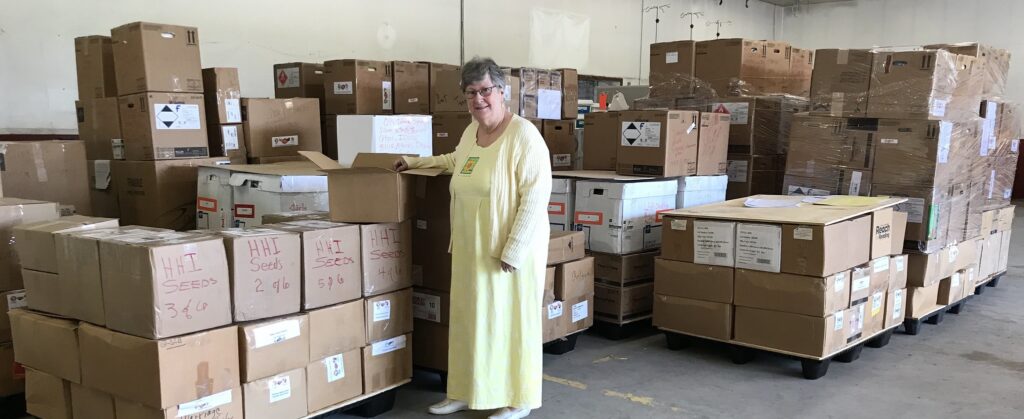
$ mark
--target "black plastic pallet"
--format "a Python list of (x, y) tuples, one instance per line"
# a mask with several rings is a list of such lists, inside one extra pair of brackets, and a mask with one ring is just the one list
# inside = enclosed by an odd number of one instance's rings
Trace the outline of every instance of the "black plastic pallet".
[(768, 353), (800, 361), (802, 377), (809, 380), (816, 380), (826, 375), (832, 361), (847, 363), (857, 360), (865, 346), (872, 348), (881, 348), (887, 346), (895, 329), (891, 328), (865, 341), (850, 347), (829, 357), (818, 359), (804, 358), (788, 354), (755, 348), (668, 331), (664, 331), (667, 345), (670, 350), (680, 350), (695, 343), (708, 343), (726, 346), (733, 363), (741, 365), (753, 361), (759, 353)]
[(603, 320), (600, 318), (595, 318), (594, 324), (590, 330), (603, 338), (616, 341), (642, 334), (648, 334), (654, 331), (651, 318), (644, 319), (622, 324)]
[(980, 284), (975, 287), (975, 294), (980, 295), (985, 292), (986, 288), (993, 287), (997, 287), (999, 283), (1001, 278), (1004, 276), (1005, 272), (996, 275), (984, 283)]
[(0, 418), (16, 418), (27, 417), (25, 398), (23, 393), (4, 397), (0, 397)]
[(350, 415), (367, 418), (373, 418), (389, 412), (394, 409), (398, 388), (394, 388), (360, 401), (314, 417), (321, 419), (327, 419), (338, 413), (344, 413)]
[(969, 296), (955, 303), (942, 308), (920, 318), (908, 318), (903, 321), (904, 334), (911, 335), (916, 335), (920, 332), (922, 323), (937, 325), (943, 322), (946, 313), (960, 315), (971, 297)]
[(448, 380), (448, 372), (443, 370), (432, 368), (420, 366), (414, 366), (415, 369), (425, 372), (438, 375), (441, 385), (440, 392), (445, 393), (447, 388)]
[(574, 350), (576, 345), (577, 339), (580, 333), (577, 333), (546, 343), (543, 346), (544, 353), (555, 355), (562, 355)]

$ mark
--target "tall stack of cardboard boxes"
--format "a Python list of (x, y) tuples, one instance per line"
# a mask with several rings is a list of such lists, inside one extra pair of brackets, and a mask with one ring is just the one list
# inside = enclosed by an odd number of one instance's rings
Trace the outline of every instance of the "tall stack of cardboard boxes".
[(594, 276), (595, 266), (593, 257), (586, 256), (584, 246), (584, 234), (580, 232), (552, 232), (549, 241), (543, 307), (541, 307), (543, 323), (543, 342), (548, 343), (575, 334), (592, 326), (597, 303)]
[(247, 152), (245, 146), (245, 136), (242, 121), (240, 83), (237, 68), (219, 67), (202, 69), (207, 126), (210, 151), (211, 157), (225, 157), (233, 164), (245, 164)]
[(418, 367), (441, 372), (448, 371), (449, 323), (452, 261), (449, 247), (451, 238), (450, 197), (449, 187), (452, 176), (441, 175), (434, 177), (421, 177), (414, 180), (418, 184), (415, 196), (415, 221), (412, 233), (412, 276), (415, 287), (413, 296), (414, 338), (417, 343), (413, 351), (414, 364)]
[(111, 160), (124, 159), (124, 142), (121, 129), (111, 38), (107, 36), (96, 35), (75, 38), (76, 67), (79, 100), (75, 103), (78, 123), (79, 139), (85, 143), (85, 152), (87, 160), (88, 185), (92, 214), (105, 217), (120, 217), (120, 210), (117, 192), (112, 181), (112, 169)]

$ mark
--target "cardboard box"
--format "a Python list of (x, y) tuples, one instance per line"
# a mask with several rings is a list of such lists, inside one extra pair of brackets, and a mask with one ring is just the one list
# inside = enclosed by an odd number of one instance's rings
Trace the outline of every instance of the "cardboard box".
[(302, 259), (299, 234), (264, 228), (252, 229), (234, 229), (220, 230), (218, 235), (222, 237), (226, 251), (230, 275), (232, 310), (232, 319), (237, 322), (256, 320), (299, 312), (302, 293), (301, 280), (301, 263)]
[(695, 175), (697, 171), (699, 132), (697, 128), (700, 121), (699, 111), (626, 111), (621, 113), (621, 133), (616, 164), (617, 173), (625, 175), (648, 175), (669, 177)]
[(358, 154), (367, 153), (383, 153), (425, 157), (433, 155), (431, 135), (431, 116), (426, 115), (336, 115), (338, 162), (344, 167), (350, 167)]
[(728, 200), (760, 194), (779, 194), (783, 189), (783, 160), (779, 155), (757, 156), (729, 154), (727, 165), (728, 181), (726, 199)]
[(119, 96), (119, 113), (122, 135), (124, 139), (124, 155), (126, 160), (159, 160), (204, 158), (209, 156), (206, 119), (204, 107), (204, 96), (200, 93), (178, 93), (145, 92)]
[(241, 381), (248, 383), (282, 373), (292, 369), (305, 367), (310, 361), (310, 331), (307, 314), (296, 315), (242, 325), (238, 327), (241, 371)]
[[(239, 385), (238, 331), (236, 327), (231, 326), (178, 337), (170, 340), (156, 341), (128, 335), (83, 323), (80, 329), (79, 340), (81, 351), (83, 385), (132, 401), (155, 407), (166, 408), (234, 388)], [(129, 381), (123, 377), (135, 377)], [(203, 383), (198, 389), (196, 383)]]
[(958, 149), (963, 144), (977, 143), (977, 123), (960, 123), (941, 121), (911, 120), (879, 120), (878, 135), (887, 140), (876, 144), (874, 167), (874, 181), (878, 183), (926, 187), (951, 183), (958, 179), (967, 168), (964, 160), (967, 153)]
[(556, 275), (554, 285), (554, 290), (555, 298), (559, 300), (568, 301), (574, 300), (580, 297), (585, 297), (594, 294), (594, 261), (593, 257), (587, 257), (582, 259), (561, 264), (556, 266)]
[(623, 255), (599, 253), (593, 253), (594, 261), (594, 273), (595, 279), (603, 282), (624, 285), (649, 280), (655, 278), (655, 259), (658, 255), (659, 251), (653, 251)]
[(452, 256), (448, 251), (451, 240), (450, 195), (449, 188), (451, 176), (440, 176), (436, 177), (423, 177), (416, 179), (417, 186), (415, 210), (416, 220), (412, 235), (412, 278), (415, 285), (435, 290), (446, 291), (451, 287)]
[(889, 290), (902, 289), (907, 287), (908, 277), (908, 267), (909, 255), (896, 255), (891, 257), (890, 262), (890, 280), (888, 288)]
[(302, 308), (308, 310), (357, 299), (362, 296), (363, 261), (360, 254), (360, 226), (348, 225), (319, 220), (300, 220), (266, 226), (270, 228), (298, 233), (302, 244)]
[(885, 196), (904, 197), (908, 198), (907, 202), (897, 205), (894, 211), (907, 213), (907, 223), (905, 231), (905, 241), (914, 243), (907, 243), (908, 248), (922, 252), (931, 253), (946, 245), (950, 214), (950, 187), (923, 187), (883, 184), (875, 182), (872, 186), (872, 193), (876, 196)]
[(570, 170), (574, 169), (577, 155), (577, 143), (575, 129), (575, 120), (545, 120), (543, 123), (542, 133), (551, 158), (551, 166), (552, 170)]
[(306, 369), (302, 368), (290, 370), (277, 375), (246, 383), (242, 387), (243, 393), (245, 417), (252, 419), (267, 419), (293, 417), (302, 417), (308, 413), (307, 400), (307, 384)]
[(361, 350), (357, 348), (343, 353), (339, 353), (313, 362), (306, 367), (307, 389), (307, 406), (309, 412), (314, 412), (359, 396), (363, 394)]
[(65, 310), (60, 302), (63, 298), (60, 277), (56, 274), (23, 269), (22, 272), (22, 278), (25, 288), (26, 301), (34, 301), (28, 308), (42, 312), (52, 313), (56, 314)]
[(324, 62), (324, 81), (326, 114), (351, 114), (372, 115), (393, 114), (394, 107), (391, 64), (388, 62), (364, 60), (345, 59), (328, 61)]
[(78, 94), (79, 99), (85, 101), (89, 99), (112, 98), (118, 96), (115, 75), (111, 38), (107, 36), (93, 35), (75, 38), (75, 52)]
[(866, 49), (819, 49), (814, 52), (815, 57), (810, 88), (811, 112), (834, 116), (864, 116), (867, 109), (868, 92), (870, 88), (871, 74), (875, 53)]
[(285, 223), (293, 221), (305, 221), (312, 220), (327, 221), (330, 215), (325, 211), (303, 210), (298, 211), (286, 211), (278, 213), (266, 214), (262, 217), (263, 224), (276, 224)]
[(937, 299), (937, 304), (944, 306), (955, 304), (963, 298), (966, 275), (966, 271), (958, 271), (953, 273), (950, 277), (942, 279), (939, 284)]
[(412, 288), (365, 299), (366, 339), (367, 343), (376, 343), (410, 333), (413, 329), (413, 297)]
[(654, 326), (691, 335), (721, 340), (730, 340), (733, 336), (733, 306), (729, 304), (662, 295), (656, 293), (654, 303)]
[[(815, 179), (834, 177), (837, 174), (846, 174), (854, 171), (869, 172), (874, 168), (875, 150), (879, 141), (879, 132), (880, 123), (890, 123), (886, 120), (809, 115), (800, 113), (793, 116), (789, 136), (789, 147), (787, 153), (785, 170), (787, 175)], [(871, 183), (862, 180), (861, 184)]]
[(846, 329), (845, 316), (842, 311), (822, 317), (736, 306), (735, 317), (734, 341), (812, 357), (824, 357), (846, 346)]
[(805, 97), (810, 97), (811, 82), (814, 63), (814, 51), (810, 50), (793, 47), (789, 47), (787, 51), (789, 55), (789, 71), (787, 75), (783, 77), (782, 84), (782, 91), (796, 96)]
[(677, 180), (625, 182), (593, 180), (581, 180), (576, 182), (575, 220), (576, 228), (587, 233), (587, 249), (592, 251), (619, 254), (632, 253), (656, 248), (661, 245), (660, 211), (674, 208), (678, 186)]
[(584, 244), (585, 236), (584, 232), (574, 231), (552, 231), (549, 239), (548, 250), (547, 265), (555, 265), (584, 258), (585, 254)]
[(407, 334), (372, 344), (362, 348), (363, 374), (363, 389), (366, 394), (373, 393), (401, 382), (412, 377), (412, 368), (411, 335)]
[[(327, 178), (312, 165), (307, 162), (293, 162), (270, 165), (232, 165), (228, 167), (203, 167), (199, 183), (197, 205), (203, 216), (196, 221), (215, 229), (222, 225), (237, 227), (252, 227), (261, 225), (263, 215), (291, 211), (328, 211)], [(207, 216), (209, 221), (202, 222)]]
[(80, 325), (75, 321), (51, 317), (23, 309), (8, 311), (11, 324), (11, 332), (13, 340), (18, 343), (15, 347), (15, 361), (21, 364), (71, 382), (82, 383), (81, 362), (78, 351), (79, 345), (78, 334)]
[(1008, 267), (1008, 261), (1011, 245), (1011, 235), (1012, 231), (1009, 230), (1002, 232), (1000, 250), (1000, 251), (996, 267), (996, 272), (1005, 272)]
[(593, 326), (594, 318), (594, 295), (590, 294), (585, 296), (581, 296), (568, 300), (564, 302), (564, 307), (566, 319), (562, 321), (566, 322), (566, 335), (571, 334), (585, 330)]
[(244, 140), (244, 126), (240, 124), (217, 124), (211, 123), (208, 128), (208, 136), (210, 151), (210, 155), (214, 157), (227, 157), (231, 164), (236, 164), (241, 165), (247, 162), (246, 157), (247, 151)]
[(565, 120), (576, 120), (578, 113), (579, 85), (577, 69), (572, 69), (564, 68), (556, 70), (561, 76), (561, 87), (562, 95), (561, 118)]
[[(15, 309), (27, 307), (26, 293), (25, 290), (11, 290), (13, 291), (0, 292), (0, 344), (12, 342), (12, 335), (11, 324), (8, 312)], [(0, 347), (0, 353), (6, 349)], [(3, 389), (2, 384), (0, 384), (0, 389)], [(9, 347), (7, 350), (11, 350)]]
[(206, 68), (202, 70), (203, 86), (207, 116), (207, 121), (211, 126), (215, 123), (225, 124), (242, 123), (240, 103), (241, 95), (237, 68)]
[(626, 319), (640, 315), (650, 314), (653, 308), (654, 283), (643, 283), (624, 287), (601, 284), (595, 284), (594, 311), (600, 315), (609, 316), (616, 320)]
[(661, 296), (682, 297), (711, 302), (716, 302), (729, 304), (733, 302), (734, 282), (735, 270), (730, 267), (703, 265), (657, 258), (655, 262), (655, 279), (654, 292)]
[(433, 155), (441, 155), (454, 152), (456, 147), (460, 142), (465, 131), (472, 122), (472, 115), (464, 111), (457, 112), (436, 112), (432, 114), (432, 151)]
[(920, 50), (912, 51), (878, 52), (873, 62), (867, 112), (868, 116), (877, 117), (939, 119), (957, 114), (954, 109), (948, 108), (957, 84), (956, 65), (956, 55), (940, 50)]
[(320, 118), (317, 101), (310, 98), (268, 99), (244, 98), (241, 102), (245, 144), (249, 157), (268, 157), (295, 156), (298, 151), (322, 151)]
[(89, 181), (89, 193), (91, 204), (91, 215), (112, 218), (120, 218), (120, 211), (117, 191), (112, 182), (112, 167), (109, 160), (97, 160), (93, 161), (87, 161), (87, 165)]
[(771, 155), (786, 153), (790, 128), (794, 115), (807, 110), (808, 104), (804, 99), (786, 96), (766, 96), (758, 97), (718, 98), (710, 104), (709, 111), (730, 114), (729, 143), (729, 153), (752, 155)]
[(772, 91), (767, 78), (766, 63), (766, 41), (760, 41), (741, 39), (718, 39), (697, 42), (695, 46), (695, 74), (697, 78), (706, 82), (718, 96), (730, 96), (734, 90), (747, 94), (755, 94)]
[(411, 114), (428, 115), (430, 111), (429, 78), (429, 64), (422, 62), (392, 61), (391, 66), (393, 70), (392, 78), (394, 93), (394, 114)]
[(794, 224), (782, 225), (782, 255), (781, 268), (782, 272), (816, 276), (836, 273), (868, 261), (870, 253), (870, 247), (872, 218), (867, 215), (824, 226), (802, 226)]
[(86, 158), (90, 160), (124, 159), (124, 142), (121, 132), (118, 98), (110, 97), (82, 100), (75, 103), (78, 120), (79, 139), (84, 140)]
[(73, 215), (64, 217), (51, 221), (42, 221), (18, 225), (13, 228), (13, 234), (22, 268), (41, 272), (58, 273), (57, 250), (57, 236), (63, 233), (118, 227), (118, 220), (112, 219)]
[(70, 389), (72, 417), (83, 418), (115, 418), (115, 405), (114, 398), (110, 395), (78, 384), (70, 383)]
[(731, 117), (727, 114), (717, 113), (701, 112), (699, 125), (697, 154), (695, 174), (699, 176), (727, 174), (727, 157), (729, 141), (729, 133)]
[(908, 287), (908, 298), (906, 318), (916, 319), (920, 319), (941, 307), (937, 302), (940, 284), (936, 283), (926, 287)]
[(649, 82), (651, 89), (651, 97), (666, 97), (685, 96), (692, 92), (694, 82), (695, 52), (696, 42), (688, 40), (656, 43), (650, 45)]
[(0, 181), (4, 186), (4, 196), (55, 202), (59, 202), (62, 215), (80, 214), (89, 215), (91, 210), (84, 143), (80, 141), (45, 140), (34, 141), (0, 142), (0, 158), (4, 163), (3, 170), (0, 170)]
[(21, 365), (15, 362), (14, 352), (12, 343), (0, 343), (0, 396), (9, 396), (24, 393), (25, 385), (25, 368)]
[(844, 271), (825, 277), (802, 276), (783, 273), (773, 273), (742, 269), (736, 269), (735, 280), (735, 305), (739, 306), (786, 312), (811, 316), (824, 317), (848, 308), (850, 304), (851, 284), (851, 271)]
[(308, 312), (310, 353), (309, 359), (314, 360), (326, 358), (360, 348), (367, 344), (365, 326), (365, 314), (364, 302), (359, 300), (314, 310)]
[(411, 222), (406, 221), (401, 223), (388, 223), (361, 225), (361, 251), (363, 274), (362, 290), (365, 297), (378, 295), (413, 286), (411, 273), (412, 263)]
[(566, 336), (569, 326), (569, 318), (572, 314), (566, 314), (566, 304), (562, 301), (554, 301), (542, 307), (543, 339), (544, 343), (555, 341)]
[(141, 22), (134, 22), (111, 29), (113, 61), (116, 69), (117, 95), (122, 96), (143, 92), (176, 92), (199, 93), (203, 92), (198, 35), (196, 27), (189, 27)]
[(584, 117), (584, 135), (582, 148), (583, 158), (582, 166), (583, 170), (616, 170), (617, 156), (621, 133), (621, 112), (591, 112)]
[(871, 212), (872, 222), (872, 226), (871, 249), (870, 258), (875, 259), (892, 254), (892, 245), (894, 222), (894, 211), (891, 207)]
[(679, 187), (676, 197), (676, 208), (685, 208), (724, 201), (727, 194), (728, 182), (728, 178), (725, 174), (716, 176), (692, 176), (682, 177), (678, 179)]
[(886, 312), (886, 299), (888, 294), (888, 290), (883, 289), (874, 291), (864, 304), (865, 308), (864, 323), (862, 334), (863, 337), (871, 336), (883, 330), (884, 329)]
[(889, 291), (886, 300), (886, 306), (884, 328), (887, 329), (902, 324), (906, 316), (907, 311), (906, 307), (907, 303), (907, 289), (894, 289)]
[[(448, 371), (449, 363), (448, 353), (449, 345), (449, 326), (422, 319), (414, 319), (413, 337), (418, 342), (413, 352), (413, 364), (418, 367), (441, 371)], [(547, 339), (547, 320), (544, 320), (545, 333), (544, 338), (545, 343), (555, 338)]]
[(63, 379), (26, 367), (25, 374), (25, 394), (26, 412), (39, 418), (72, 419), (72, 405), (70, 383)]
[(274, 64), (275, 98), (318, 98), (321, 115), (327, 114), (325, 108), (324, 79), (324, 65), (319, 63), (308, 63), (294, 62), (294, 63)]
[(185, 403), (161, 409), (157, 409), (138, 403), (115, 397), (114, 404), (117, 417), (121, 417), (153, 419), (173, 419), (181, 417), (192, 419), (207, 417), (241, 418), (243, 414), (243, 402), (242, 387), (239, 385), (231, 389), (226, 390)]
[(465, 95), (461, 87), (461, 67), (456, 65), (443, 64), (437, 63), (428, 63), (429, 69), (430, 113), (445, 112), (466, 112), (467, 108)]
[(552, 178), (551, 197), (548, 206), (548, 217), (552, 232), (561, 231), (569, 231), (573, 229), (573, 219), (575, 199), (575, 178)]
[(231, 294), (228, 269), (222, 238), (186, 233), (171, 233), (145, 236), (110, 237), (100, 242), (99, 250), (106, 325), (110, 329), (146, 338), (157, 339), (176, 336), (221, 326), (231, 323)]

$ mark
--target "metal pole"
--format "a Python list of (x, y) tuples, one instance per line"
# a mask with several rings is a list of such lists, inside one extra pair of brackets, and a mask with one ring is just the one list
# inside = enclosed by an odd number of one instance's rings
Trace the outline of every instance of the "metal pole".
[(464, 6), (465, 0), (460, 0), (460, 34), (460, 65), (465, 64), (464, 43)]

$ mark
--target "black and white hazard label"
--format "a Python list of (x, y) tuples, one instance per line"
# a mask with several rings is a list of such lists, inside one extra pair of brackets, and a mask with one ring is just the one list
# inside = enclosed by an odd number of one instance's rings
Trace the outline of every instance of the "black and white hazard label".
[(154, 111), (155, 125), (158, 130), (172, 130), (195, 129), (201, 129), (201, 118), (199, 105), (195, 104), (162, 104), (158, 103), (153, 105)]
[(621, 123), (621, 145), (625, 146), (644, 147), (659, 147), (661, 134), (661, 122), (647, 122), (625, 121)]

